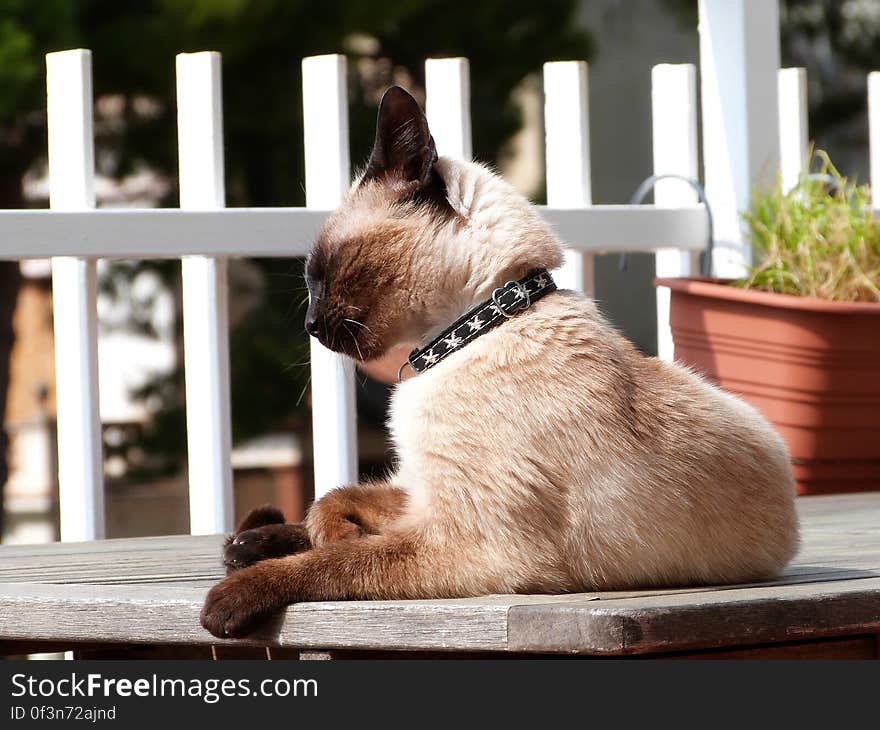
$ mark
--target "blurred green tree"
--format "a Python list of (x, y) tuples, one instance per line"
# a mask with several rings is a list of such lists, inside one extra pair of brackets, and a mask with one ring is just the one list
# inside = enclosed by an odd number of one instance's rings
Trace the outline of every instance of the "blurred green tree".
[[(813, 139), (840, 130), (847, 131), (847, 126), (865, 115), (867, 93), (864, 73), (880, 69), (880, 0), (779, 0), (781, 66), (786, 67), (806, 67), (809, 81), (809, 126)], [(698, 0), (664, 0), (667, 6), (676, 13), (684, 27), (695, 28), (698, 18)], [(826, 144), (833, 157), (838, 159), (832, 144)]]
[(780, 29), (783, 66), (801, 66), (807, 69), (809, 84), (809, 122), (812, 136), (816, 137), (842, 128), (865, 114), (867, 90), (864, 74), (880, 68), (880, 0), (782, 0), (780, 7)]
[[(0, 208), (23, 208), (22, 177), (34, 160), (45, 152), (45, 111), (42, 50), (76, 43), (76, 26), (72, 4), (66, 0), (49, 0), (33, 4), (26, 0), (0, 0)], [(0, 261), (0, 504), (2, 504), (2, 490), (7, 478), (7, 436), (2, 425), (8, 391), (10, 356), (14, 338), (12, 319), (20, 283), (18, 262)], [(0, 508), (0, 538), (3, 530), (3, 512)]]
[[(0, 0), (0, 152), (4, 174), (20, 190), (21, 173), (44, 153), (43, 53), (76, 45), (92, 49), (95, 95), (117, 95), (122, 101), (122, 124), (98, 125), (98, 162), (104, 175), (122, 176), (142, 165), (173, 177), (176, 167), (174, 56), (180, 51), (217, 50), (223, 53), (225, 147), (228, 205), (298, 205), (304, 203), (300, 58), (318, 53), (344, 52), (349, 56), (351, 149), (355, 165), (366, 159), (371, 144), (378, 94), (391, 80), (402, 80), (417, 88), (422, 86), (424, 57), (464, 55), (470, 58), (474, 148), (476, 156), (492, 164), (522, 121), (510, 93), (527, 74), (539, 71), (543, 61), (591, 57), (590, 35), (575, 22), (577, 0), (511, 1), (474, 0), (467, 4), (445, 0), (372, 1), (336, 0), (126, 0), (42, 1)], [(297, 266), (288, 260), (254, 260), (265, 280), (264, 295), (232, 331), (233, 435), (242, 437), (273, 428), (295, 416), (296, 393), (305, 388), (307, 346), (297, 309), (303, 293)], [(138, 395), (156, 405), (154, 423), (135, 442), (116, 446), (123, 454), (148, 453), (163, 457), (150, 463), (169, 470), (179, 467), (185, 442), (181, 373), (149, 383)], [(155, 268), (174, 289), (178, 286), (179, 266), (170, 262), (115, 265), (102, 285), (113, 292), (113, 277), (133, 276), (146, 267)], [(133, 326), (147, 327), (148, 317), (135, 315)], [(9, 360), (0, 337), (0, 363)], [(162, 204), (177, 204), (174, 190)], [(16, 166), (7, 167), (5, 154), (15, 158)]]

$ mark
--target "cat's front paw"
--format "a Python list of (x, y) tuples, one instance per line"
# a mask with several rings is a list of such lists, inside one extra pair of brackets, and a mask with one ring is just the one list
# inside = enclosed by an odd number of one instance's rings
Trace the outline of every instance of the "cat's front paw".
[(245, 530), (234, 535), (224, 546), (223, 561), (228, 574), (269, 558), (276, 558), (297, 553), (312, 548), (306, 528), (301, 524), (270, 524)]
[(257, 624), (285, 605), (286, 601), (279, 598), (266, 578), (261, 572), (251, 568), (239, 571), (221, 581), (209, 591), (200, 615), (200, 621), (203, 627), (216, 637), (225, 638), (234, 638), (244, 636)]
[(276, 507), (267, 504), (253, 509), (248, 513), (238, 526), (235, 532), (237, 534), (247, 530), (273, 524), (281, 524), (285, 523), (285, 517), (281, 510)]

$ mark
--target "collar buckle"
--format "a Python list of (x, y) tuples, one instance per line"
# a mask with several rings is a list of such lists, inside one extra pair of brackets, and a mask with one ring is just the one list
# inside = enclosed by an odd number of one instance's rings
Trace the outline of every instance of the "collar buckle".
[(518, 281), (509, 281), (494, 290), (489, 298), (465, 313), (430, 342), (412, 351), (406, 361), (402, 363), (398, 372), (398, 382), (402, 379), (403, 370), (408, 365), (415, 374), (425, 371), (503, 322), (530, 307), (533, 302), (556, 290), (556, 285), (547, 269), (538, 269)]
[[(500, 314), (509, 319), (515, 316), (518, 312), (529, 308), (531, 304), (530, 294), (524, 283), (512, 280), (505, 283), (503, 287), (499, 287), (494, 290), (491, 295), (491, 299)], [(508, 291), (515, 292), (514, 298), (506, 308), (501, 298)]]

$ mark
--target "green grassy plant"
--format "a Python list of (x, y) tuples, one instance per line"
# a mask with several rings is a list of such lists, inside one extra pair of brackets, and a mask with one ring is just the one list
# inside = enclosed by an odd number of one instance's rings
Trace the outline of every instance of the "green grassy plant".
[(760, 263), (751, 269), (749, 275), (734, 285), (753, 289), (846, 302), (880, 302), (880, 225), (873, 213), (869, 187), (849, 181), (834, 167), (826, 153), (818, 151), (811, 157), (819, 163), (817, 173), (802, 175), (797, 186), (784, 192), (780, 178), (771, 190), (755, 192), (750, 209), (744, 215), (751, 242)]

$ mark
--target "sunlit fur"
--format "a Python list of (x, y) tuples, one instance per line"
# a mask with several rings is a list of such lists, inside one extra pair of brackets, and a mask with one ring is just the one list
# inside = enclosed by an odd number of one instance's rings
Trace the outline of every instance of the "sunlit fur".
[(487, 298), (499, 283), (518, 278), (537, 266), (556, 267), (561, 261), (560, 245), (551, 231), (538, 220), (530, 205), (512, 191), (508, 184), (476, 163), (464, 164), (441, 158), (434, 167), (445, 181), (450, 210), (413, 202), (405, 190), (378, 180), (355, 185), (343, 203), (322, 228), (307, 267), (325, 276), (326, 295), (323, 313), (333, 326), (347, 318), (361, 323), (351, 328), (360, 349), (351, 344), (351, 337), (337, 337), (337, 348), (358, 359), (374, 359), (395, 344), (420, 340), (440, 331), (475, 302)]
[[(395, 387), (388, 421), (396, 455), (396, 469), (386, 482), (336, 490), (313, 506), (306, 523), (314, 548), (296, 555), (263, 561), (233, 574), (209, 594), (202, 622), (217, 635), (242, 633), (255, 619), (288, 602), (323, 599), (451, 597), (510, 592), (559, 592), (756, 581), (776, 575), (794, 554), (798, 541), (793, 481), (784, 444), (765, 419), (752, 408), (679, 366), (643, 356), (605, 321), (592, 301), (564, 290), (548, 296), (428, 370)], [(449, 208), (402, 202), (400, 188), (378, 181), (355, 186), (323, 230), (315, 251), (328, 269), (329, 306), (363, 322), (362, 347), (373, 357), (401, 340), (426, 341), (498, 286), (537, 267), (555, 268), (562, 262), (562, 246), (534, 207), (500, 178), (479, 165), (440, 158), (435, 167), (446, 186)]]
[[(784, 444), (769, 424), (752, 408), (680, 367), (642, 356), (604, 320), (590, 300), (566, 291), (537, 302), (530, 310), (490, 332), (438, 366), (400, 385), (393, 396), (389, 425), (400, 463), (392, 482), (407, 490), (412, 499), (401, 523), (428, 532), (447, 549), (466, 542), (479, 555), (485, 591), (564, 590), (757, 580), (777, 573), (793, 555), (797, 542), (793, 481)], [(431, 293), (430, 309), (454, 300), (455, 307), (426, 328), (425, 336), (488, 296), (493, 288), (535, 266), (556, 267), (563, 250), (534, 208), (502, 180), (477, 165), (443, 160), (441, 168), (451, 203), (462, 219), (424, 247), (414, 244), (410, 254), (428, 274), (413, 284)]]

